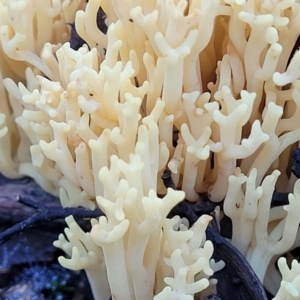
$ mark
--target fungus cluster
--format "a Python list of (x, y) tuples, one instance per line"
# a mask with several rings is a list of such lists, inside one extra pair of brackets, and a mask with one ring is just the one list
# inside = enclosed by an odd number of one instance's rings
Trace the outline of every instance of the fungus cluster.
[[(145, 299), (190, 299), (195, 295), (204, 298), (206, 288), (216, 283), (209, 277), (223, 265), (212, 261), (213, 246), (205, 237), (205, 229), (211, 217), (203, 215), (191, 228), (179, 218), (167, 219), (168, 212), (183, 199), (193, 202), (202, 201), (201, 194), (207, 193), (212, 202), (224, 201), (224, 212), (233, 222), (232, 244), (244, 254), (258, 276), (274, 294), (279, 290), (275, 299), (292, 299), (286, 294), (297, 295), (290, 287), (299, 276), (294, 265), (289, 273), (280, 260), (283, 282), (279, 289), (280, 278), (273, 266), (276, 259), (287, 251), (298, 246), (299, 234), (300, 183), (291, 172), (290, 155), (300, 142), (300, 52), (293, 50), (300, 31), (300, 0), (140, 0), (134, 1), (84, 0), (0, 0), (0, 166), (0, 171), (8, 177), (31, 176), (46, 191), (59, 196), (63, 207), (100, 208), (107, 215), (91, 221), (92, 231), (83, 232), (72, 217), (67, 218), (68, 227), (54, 244), (66, 252), (69, 258), (60, 258), (60, 263), (69, 269), (85, 269), (97, 299)], [(289, 193), (289, 205), (270, 209), (270, 201), (274, 190)], [(73, 21), (77, 32), (86, 43), (76, 51), (68, 42)], [(104, 11), (108, 29), (105, 35), (97, 26), (97, 14), (100, 8)], [(164, 187), (162, 176), (166, 169), (170, 172), (175, 189)]]

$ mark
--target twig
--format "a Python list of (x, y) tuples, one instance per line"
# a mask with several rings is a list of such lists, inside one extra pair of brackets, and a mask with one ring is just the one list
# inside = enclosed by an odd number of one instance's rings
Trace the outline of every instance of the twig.
[(16, 235), (22, 232), (31, 227), (35, 226), (40, 223), (52, 221), (58, 219), (63, 219), (70, 215), (80, 218), (95, 218), (105, 214), (100, 209), (96, 209), (92, 211), (82, 207), (74, 208), (48, 207), (40, 203), (32, 200), (26, 197), (20, 196), (18, 200), (21, 203), (25, 205), (33, 208), (37, 210), (35, 214), (23, 221), (14, 225), (0, 234), (0, 245), (6, 242)]

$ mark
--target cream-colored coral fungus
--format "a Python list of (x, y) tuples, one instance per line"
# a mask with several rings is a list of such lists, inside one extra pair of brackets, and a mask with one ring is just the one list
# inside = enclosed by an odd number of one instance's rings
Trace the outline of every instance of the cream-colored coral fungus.
[[(291, 173), (290, 153), (300, 142), (300, 52), (291, 53), (300, 32), (300, 0), (139, 0), (135, 1), (109, 0), (70, 1), (66, 0), (38, 1), (0, 0), (0, 68), (2, 78), (0, 116), (0, 171), (8, 177), (30, 175), (47, 191), (60, 197), (62, 206), (100, 208), (107, 215), (91, 221), (92, 230), (85, 234), (71, 217), (66, 220), (69, 227), (54, 245), (64, 250), (69, 257), (58, 259), (64, 267), (86, 270), (96, 299), (108, 299), (112, 294), (114, 299), (191, 299), (204, 297), (206, 288), (214, 286), (215, 281), (209, 278), (217, 269), (211, 259), (213, 247), (203, 234), (211, 217), (203, 215), (190, 229), (178, 216), (168, 221), (168, 212), (183, 199), (193, 202), (203, 201), (201, 195), (206, 192), (212, 202), (224, 201), (224, 212), (233, 220), (232, 244), (244, 254), (262, 281), (271, 282), (267, 268), (276, 258), (294, 246), (300, 221), (295, 211), (299, 205), (299, 183)], [(290, 192), (289, 205), (269, 210), (274, 189), (281, 192)], [(71, 22), (86, 43), (76, 51), (68, 42)], [(97, 13), (101, 7), (106, 15), (107, 33), (102, 33), (96, 25)], [(175, 189), (166, 189), (161, 177), (166, 170), (170, 171)]]

